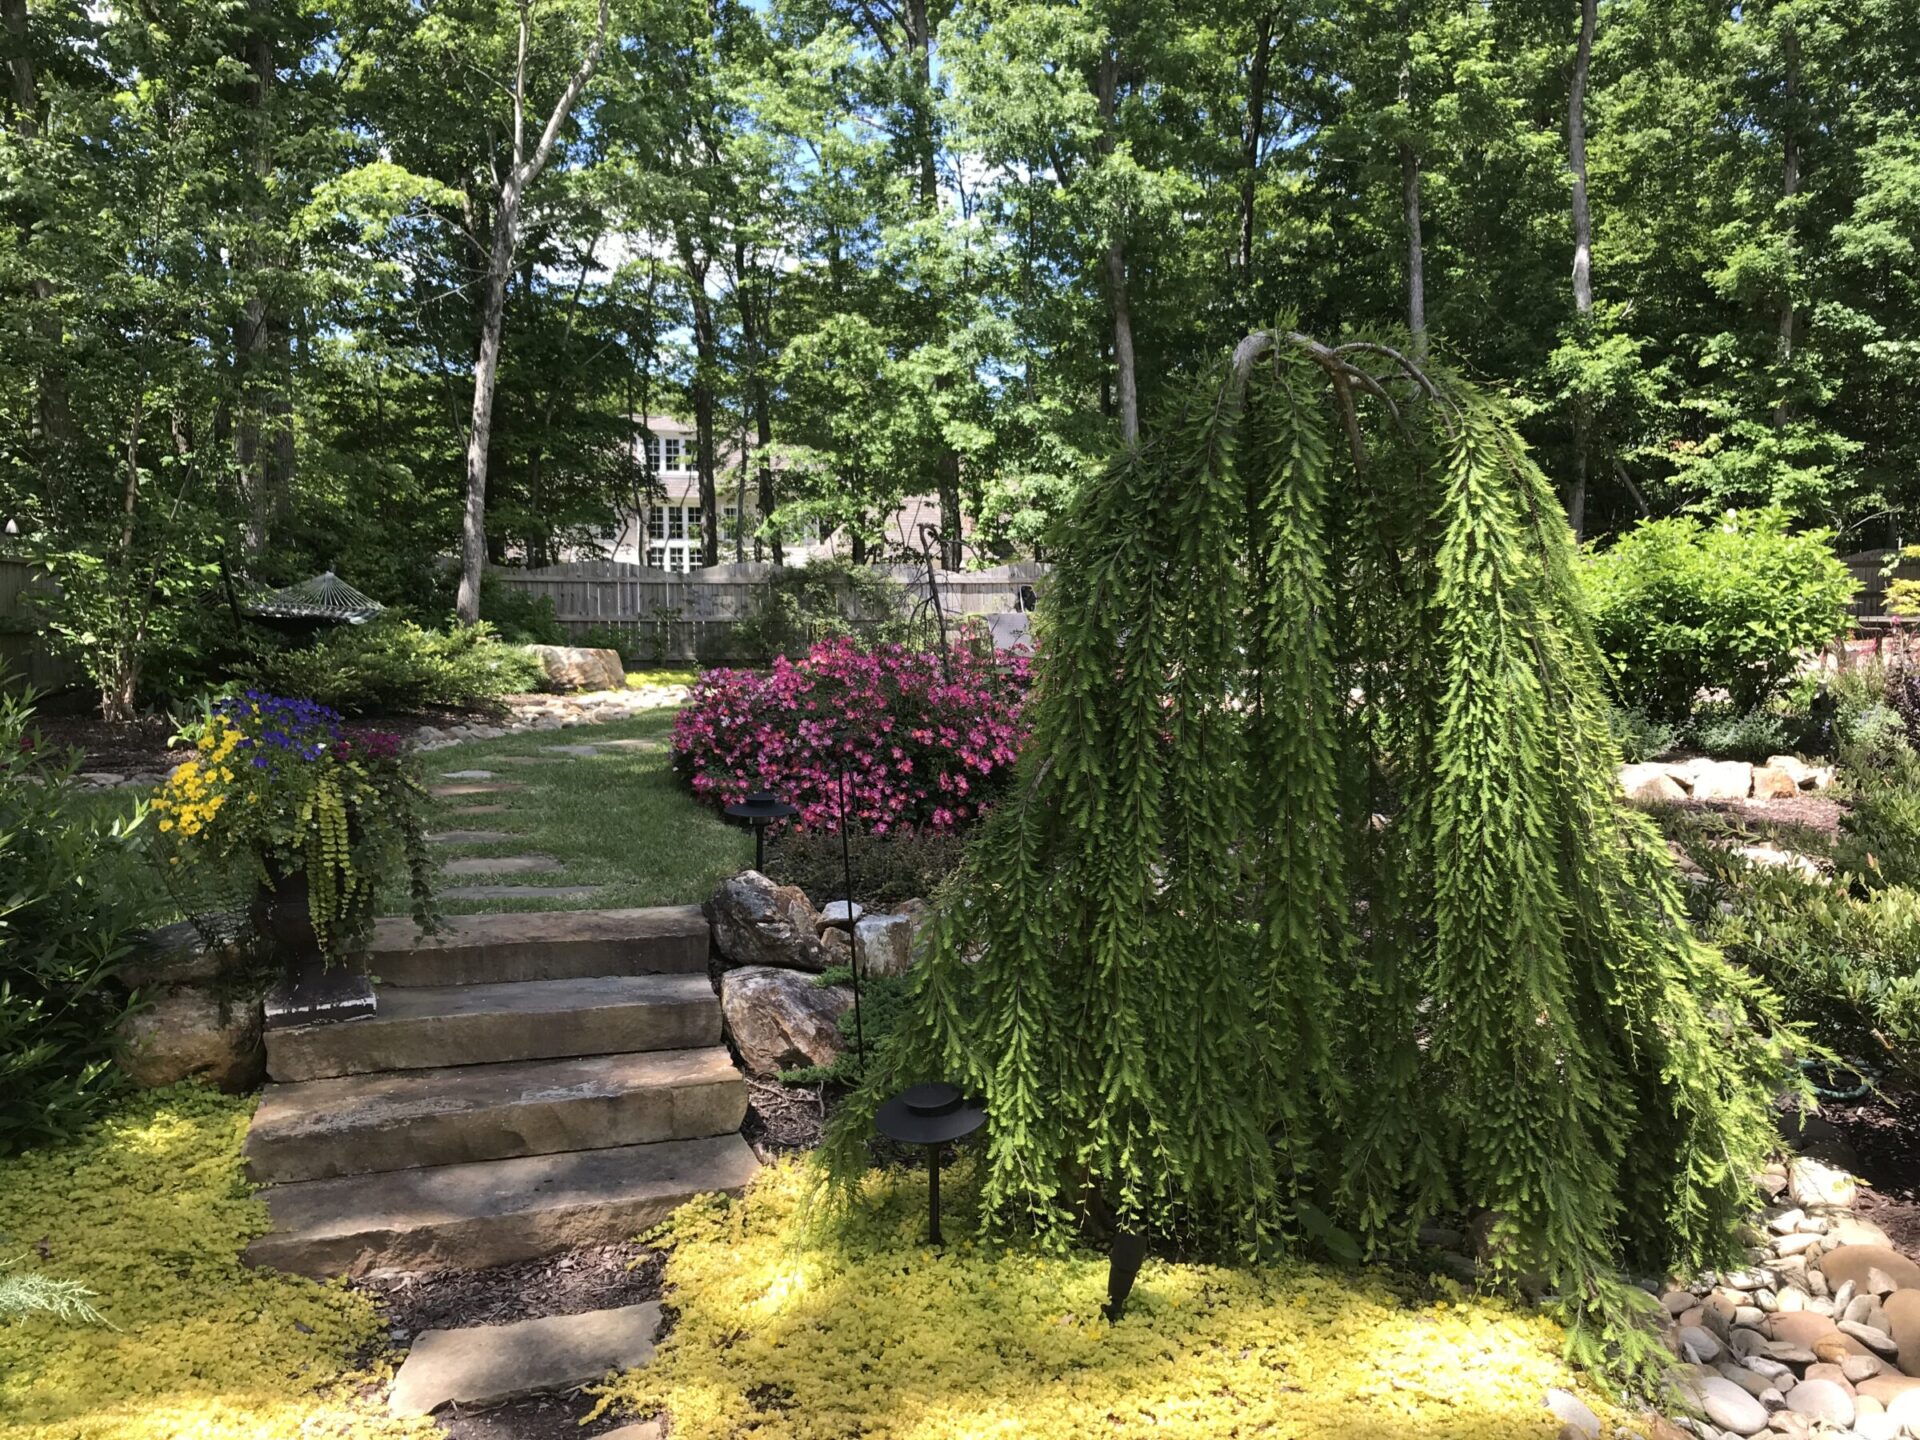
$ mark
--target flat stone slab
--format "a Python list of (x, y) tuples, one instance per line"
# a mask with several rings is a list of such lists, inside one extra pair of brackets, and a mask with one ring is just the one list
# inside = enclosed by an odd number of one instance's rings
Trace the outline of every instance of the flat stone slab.
[(428, 839), (431, 844), (448, 846), (489, 844), (509, 842), (521, 837), (514, 833), (494, 830), (472, 829), (468, 830), (451, 830), (429, 834)]
[(444, 772), (441, 778), (447, 781), (455, 782), (466, 781), (486, 781), (496, 778), (495, 772), (482, 769), (469, 769), (451, 772)]
[(603, 1378), (609, 1371), (638, 1369), (650, 1362), (661, 1320), (658, 1302), (524, 1321), (505, 1325), (426, 1331), (417, 1337), (397, 1375), (388, 1402), (394, 1416), (424, 1416), (449, 1403), (485, 1408), (532, 1394), (570, 1390)]
[(429, 793), (436, 798), (455, 798), (467, 796), (517, 792), (528, 788), (524, 783), (508, 781), (476, 781), (435, 785), (431, 787)]
[(634, 737), (595, 742), (598, 748), (604, 750), (623, 750), (649, 752), (667, 750), (668, 746), (665, 742), (646, 738)]
[(575, 758), (595, 758), (601, 753), (598, 744), (558, 744), (540, 747), (544, 753)]
[(706, 974), (600, 976), (498, 984), (382, 987), (378, 1013), (348, 1028), (321, 1024), (274, 1031), (268, 1042), (268, 1074), (278, 1082), (298, 1082), (346, 1075), (640, 1051), (685, 1050), (721, 1044), (721, 1010)]
[(737, 1130), (746, 1113), (746, 1088), (726, 1047), (533, 1060), (363, 1074), (266, 1087), (243, 1149), (254, 1182), (268, 1184), (715, 1136)]
[(447, 808), (443, 813), (447, 816), (454, 818), (476, 818), (508, 813), (511, 807), (504, 804), (482, 804), (472, 806)]
[(494, 885), (481, 884), (448, 887), (437, 892), (441, 898), (453, 900), (530, 899), (584, 899), (599, 894), (604, 887), (596, 885), (549, 886), (525, 885)]
[(314, 1277), (493, 1267), (543, 1256), (576, 1246), (626, 1240), (649, 1229), (694, 1195), (710, 1192), (740, 1193), (760, 1166), (738, 1133), (710, 1138), (399, 1171), (273, 1186), (262, 1192), (274, 1228), (247, 1247), (249, 1262)]
[(697, 905), (448, 916), (437, 934), (421, 935), (408, 917), (394, 916), (377, 921), (370, 939), (368, 967), (384, 986), (434, 986), (487, 984), (595, 976), (706, 972), (710, 938), (709, 924)]
[(445, 862), (442, 868), (445, 874), (456, 877), (473, 876), (498, 876), (552, 872), (562, 868), (562, 863), (553, 857), (544, 855), (520, 855), (516, 856), (456, 859)]
[(530, 755), (516, 755), (493, 756), (489, 762), (490, 764), (515, 766), (530, 765), (549, 765), (556, 763), (554, 757), (542, 754)]

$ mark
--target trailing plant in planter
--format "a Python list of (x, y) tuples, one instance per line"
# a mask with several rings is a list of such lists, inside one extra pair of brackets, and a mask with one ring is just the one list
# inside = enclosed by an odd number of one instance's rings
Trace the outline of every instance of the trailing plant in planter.
[[(346, 731), (337, 712), (311, 701), (252, 691), (215, 703), (194, 734), (195, 756), (176, 768), (152, 805), (168, 865), (205, 863), (242, 867), (259, 885), (261, 917), (283, 944), (310, 944), (324, 963), (338, 962), (369, 930), (377, 898), (389, 880), (404, 872), (418, 923), (431, 924), (434, 866), (425, 833), (425, 791), (413, 773), (399, 736), (379, 731)], [(300, 932), (300, 914), (288, 915), (288, 901), (300, 901), (312, 939)]]
[(993, 1226), (1063, 1244), (1082, 1226), (1139, 1231), (1187, 1252), (1257, 1256), (1301, 1242), (1385, 1256), (1410, 1246), (1422, 1221), (1467, 1209), (1490, 1217), (1483, 1277), (1499, 1285), (1534, 1276), (1560, 1298), (1578, 1358), (1644, 1374), (1666, 1363), (1621, 1266), (1659, 1274), (1734, 1261), (1795, 1042), (1770, 995), (1686, 928), (1673, 863), (1652, 822), (1621, 804), (1599, 654), (1584, 616), (1572, 531), (1502, 402), (1374, 343), (1329, 347), (1295, 334), (1260, 333), (1240, 345), (1229, 371), (1085, 488), (1058, 536), (1047, 632), (1026, 710), (1033, 737), (938, 907), (903, 1022), (829, 1132), (823, 1158), (838, 1181), (856, 1182), (877, 1104), (908, 1083), (947, 1079), (987, 1102), (982, 1203)]

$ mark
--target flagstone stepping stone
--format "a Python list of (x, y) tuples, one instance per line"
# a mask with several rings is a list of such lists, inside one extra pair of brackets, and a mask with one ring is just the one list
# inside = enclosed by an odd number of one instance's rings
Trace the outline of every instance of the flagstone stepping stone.
[(442, 779), (449, 781), (482, 781), (494, 779), (496, 774), (492, 771), (481, 769), (468, 769), (451, 772), (443, 772)]
[(481, 804), (462, 807), (450, 807), (443, 812), (446, 816), (456, 818), (475, 818), (506, 813), (512, 808), (505, 804)]
[(540, 747), (548, 754), (560, 755), (575, 758), (595, 758), (601, 753), (599, 746), (588, 744), (560, 744)]
[(497, 830), (471, 829), (465, 830), (458, 829), (429, 834), (428, 841), (436, 845), (453, 846), (501, 843), (520, 838), (517, 834)]
[(456, 859), (446, 862), (442, 869), (450, 876), (500, 876), (554, 871), (562, 868), (561, 862), (550, 856), (540, 855), (522, 855), (518, 856)]
[(663, 741), (645, 738), (635, 737), (596, 742), (598, 748), (638, 751), (662, 751), (668, 748)]
[(528, 787), (523, 783), (499, 781), (489, 783), (465, 782), (432, 786), (429, 793), (436, 798), (452, 798), (474, 795), (486, 795), (522, 791)]
[(483, 1408), (532, 1394), (570, 1390), (603, 1378), (609, 1371), (638, 1369), (650, 1362), (660, 1321), (657, 1301), (638, 1305), (489, 1326), (426, 1331), (415, 1339), (390, 1391), (389, 1411), (396, 1416), (424, 1416), (449, 1403)]
[(437, 892), (441, 899), (454, 900), (529, 899), (578, 899), (591, 897), (599, 893), (603, 887), (594, 885), (548, 886), (500, 884), (478, 884), (448, 887)]
[(555, 758), (547, 755), (504, 755), (493, 757), (489, 763), (505, 765), (549, 765), (555, 763)]

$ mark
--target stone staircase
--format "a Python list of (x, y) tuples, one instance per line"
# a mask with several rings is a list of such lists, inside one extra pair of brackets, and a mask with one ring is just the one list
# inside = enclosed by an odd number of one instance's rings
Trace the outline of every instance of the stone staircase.
[(722, 1040), (720, 1007), (706, 976), (708, 928), (696, 906), (648, 909), (454, 916), (443, 934), (418, 938), (408, 920), (381, 921), (370, 950), (380, 1009), (370, 1020), (270, 1030), (267, 1037), (269, 1083), (246, 1140), (247, 1163), (269, 1209), (273, 1227), (248, 1250), (253, 1263), (314, 1276), (495, 1266), (577, 1245), (625, 1239), (650, 1227), (695, 1193), (741, 1190), (758, 1165), (739, 1133), (748, 1094)]

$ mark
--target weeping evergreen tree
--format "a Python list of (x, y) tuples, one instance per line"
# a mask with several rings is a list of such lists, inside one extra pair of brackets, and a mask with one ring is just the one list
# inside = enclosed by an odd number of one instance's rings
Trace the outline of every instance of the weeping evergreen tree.
[(1222, 379), (1086, 489), (1061, 538), (1030, 711), (1035, 731), (1015, 782), (943, 899), (904, 1022), (828, 1136), (829, 1169), (858, 1173), (873, 1107), (902, 1083), (944, 1077), (986, 1098), (985, 1208), (997, 1225), (1059, 1242), (1088, 1221), (1144, 1230), (1183, 1248), (1251, 1255), (1343, 1234), (1390, 1254), (1433, 1214), (1488, 1211), (1494, 1276), (1536, 1275), (1569, 1302), (1577, 1338), (1620, 1340), (1619, 1266), (1683, 1267), (1726, 1259), (1767, 1144), (1788, 1041), (1766, 996), (1688, 933), (1666, 847), (1644, 817), (1623, 809), (1567, 520), (1500, 403), (1381, 344), (1328, 347), (1293, 333), (1248, 336)]

